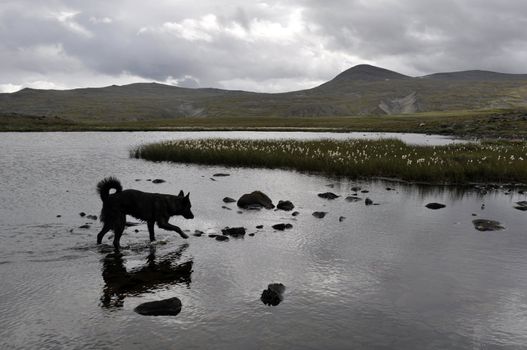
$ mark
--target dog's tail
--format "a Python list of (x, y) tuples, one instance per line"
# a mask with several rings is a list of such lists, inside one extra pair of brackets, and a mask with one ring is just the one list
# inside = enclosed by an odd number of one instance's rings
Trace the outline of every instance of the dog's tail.
[(119, 180), (114, 177), (107, 177), (100, 181), (97, 185), (97, 191), (102, 201), (105, 202), (108, 198), (110, 193), (109, 193), (111, 189), (115, 189), (116, 193), (121, 192), (122, 190), (122, 186)]

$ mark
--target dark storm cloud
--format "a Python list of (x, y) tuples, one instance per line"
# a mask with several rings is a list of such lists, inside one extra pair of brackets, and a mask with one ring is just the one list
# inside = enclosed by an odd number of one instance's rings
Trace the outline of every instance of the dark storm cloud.
[(299, 0), (246, 2), (238, 0), (185, 2), (162, 0), (151, 3), (135, 0), (98, 1), (62, 0), (35, 1), (23, 0), (0, 2), (0, 89), (13, 90), (20, 86), (71, 88), (72, 87), (153, 80), (186, 86), (208, 86), (268, 91), (279, 91), (309, 87), (328, 79), (350, 66), (366, 62), (413, 75), (465, 69), (485, 69), (509, 72), (526, 72), (527, 40), (524, 30), (527, 20), (527, 3), (521, 1), (449, 0), (364, 1), (360, 0)]

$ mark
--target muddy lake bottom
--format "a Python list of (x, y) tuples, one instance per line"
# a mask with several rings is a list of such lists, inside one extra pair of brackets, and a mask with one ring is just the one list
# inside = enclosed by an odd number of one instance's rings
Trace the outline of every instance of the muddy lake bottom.
[[(128, 150), (138, 144), (176, 138), (217, 136), (223, 133), (84, 133), (1, 133), (0, 184), (0, 347), (8, 349), (165, 349), (172, 348), (257, 349), (465, 349), (469, 348), (522, 349), (527, 345), (527, 235), (525, 229), (527, 213), (513, 208), (515, 202), (527, 200), (527, 196), (498, 190), (483, 195), (471, 189), (414, 186), (377, 181), (357, 181), (279, 170), (233, 168), (150, 162), (129, 158)], [(124, 187), (162, 193), (190, 192), (195, 220), (173, 217), (170, 222), (188, 231), (191, 237), (185, 241), (172, 232), (156, 229), (157, 244), (150, 244), (145, 223), (127, 228), (120, 242), (125, 248), (117, 255), (106, 238), (102, 247), (95, 244), (101, 224), (78, 214), (98, 215), (102, 204), (95, 191), (96, 182), (109, 175), (118, 176)], [(294, 218), (290, 212), (267, 210), (239, 212), (235, 203), (224, 204), (223, 197), (236, 197), (260, 189), (274, 201), (291, 200), (300, 214)], [(139, 304), (178, 296), (183, 308), (177, 316), (146, 317), (133, 312)], [(284, 300), (277, 306), (263, 305), (260, 296), (269, 283), (285, 284)], [(227, 227), (247, 227), (246, 237), (220, 242), (207, 236)], [(473, 219), (492, 219), (503, 223), (505, 231), (478, 232), (472, 223)], [(355, 185), (370, 192), (357, 195), (371, 198), (377, 205), (345, 201)], [(192, 263), (192, 272), (176, 279), (162, 278), (180, 265)], [(270, 137), (317, 138), (317, 133), (269, 133)], [(316, 194), (330, 191), (342, 196), (334, 200), (321, 199)], [(424, 206), (430, 202), (446, 203), (446, 208), (431, 211)], [(234, 137), (265, 137), (260, 133), (224, 133)], [(294, 227), (284, 231), (272, 230), (272, 224), (289, 223)], [(328, 212), (322, 220), (311, 216), (314, 211)], [(432, 137), (421, 142), (451, 142), (446, 139)], [(146, 180), (158, 178), (167, 180), (159, 185)], [(192, 236), (196, 229), (206, 233), (200, 237)], [(347, 137), (342, 134), (326, 134), (322, 137)], [(212, 177), (216, 173), (229, 173), (227, 177)]]

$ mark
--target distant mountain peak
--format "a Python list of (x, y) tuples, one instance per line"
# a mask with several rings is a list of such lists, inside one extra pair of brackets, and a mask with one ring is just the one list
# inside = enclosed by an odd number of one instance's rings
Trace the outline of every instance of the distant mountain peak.
[(346, 80), (369, 81), (394, 80), (392, 79), (408, 79), (411, 77), (390, 70), (375, 66), (366, 64), (360, 64), (350, 68), (336, 76), (333, 81)]

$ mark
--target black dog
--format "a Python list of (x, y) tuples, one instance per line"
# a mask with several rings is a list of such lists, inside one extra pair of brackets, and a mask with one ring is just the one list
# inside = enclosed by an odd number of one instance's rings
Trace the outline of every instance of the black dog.
[[(113, 246), (119, 250), (119, 242), (122, 234), (125, 228), (126, 220), (126, 215), (130, 215), (140, 220), (147, 222), (151, 242), (155, 240), (154, 227), (155, 222), (161, 229), (176, 231), (183, 239), (189, 237), (178, 227), (167, 222), (171, 216), (180, 215), (187, 219), (193, 219), (194, 215), (191, 211), (191, 205), (189, 197), (190, 193), (185, 196), (182, 190), (178, 196), (155, 193), (149, 193), (131, 189), (123, 190), (120, 182), (115, 177), (109, 177), (104, 179), (97, 184), (97, 190), (103, 202), (100, 218), (104, 225), (97, 237), (97, 244), (101, 244), (104, 236), (109, 230), (114, 230)], [(110, 194), (110, 189), (115, 189), (116, 193)]]

